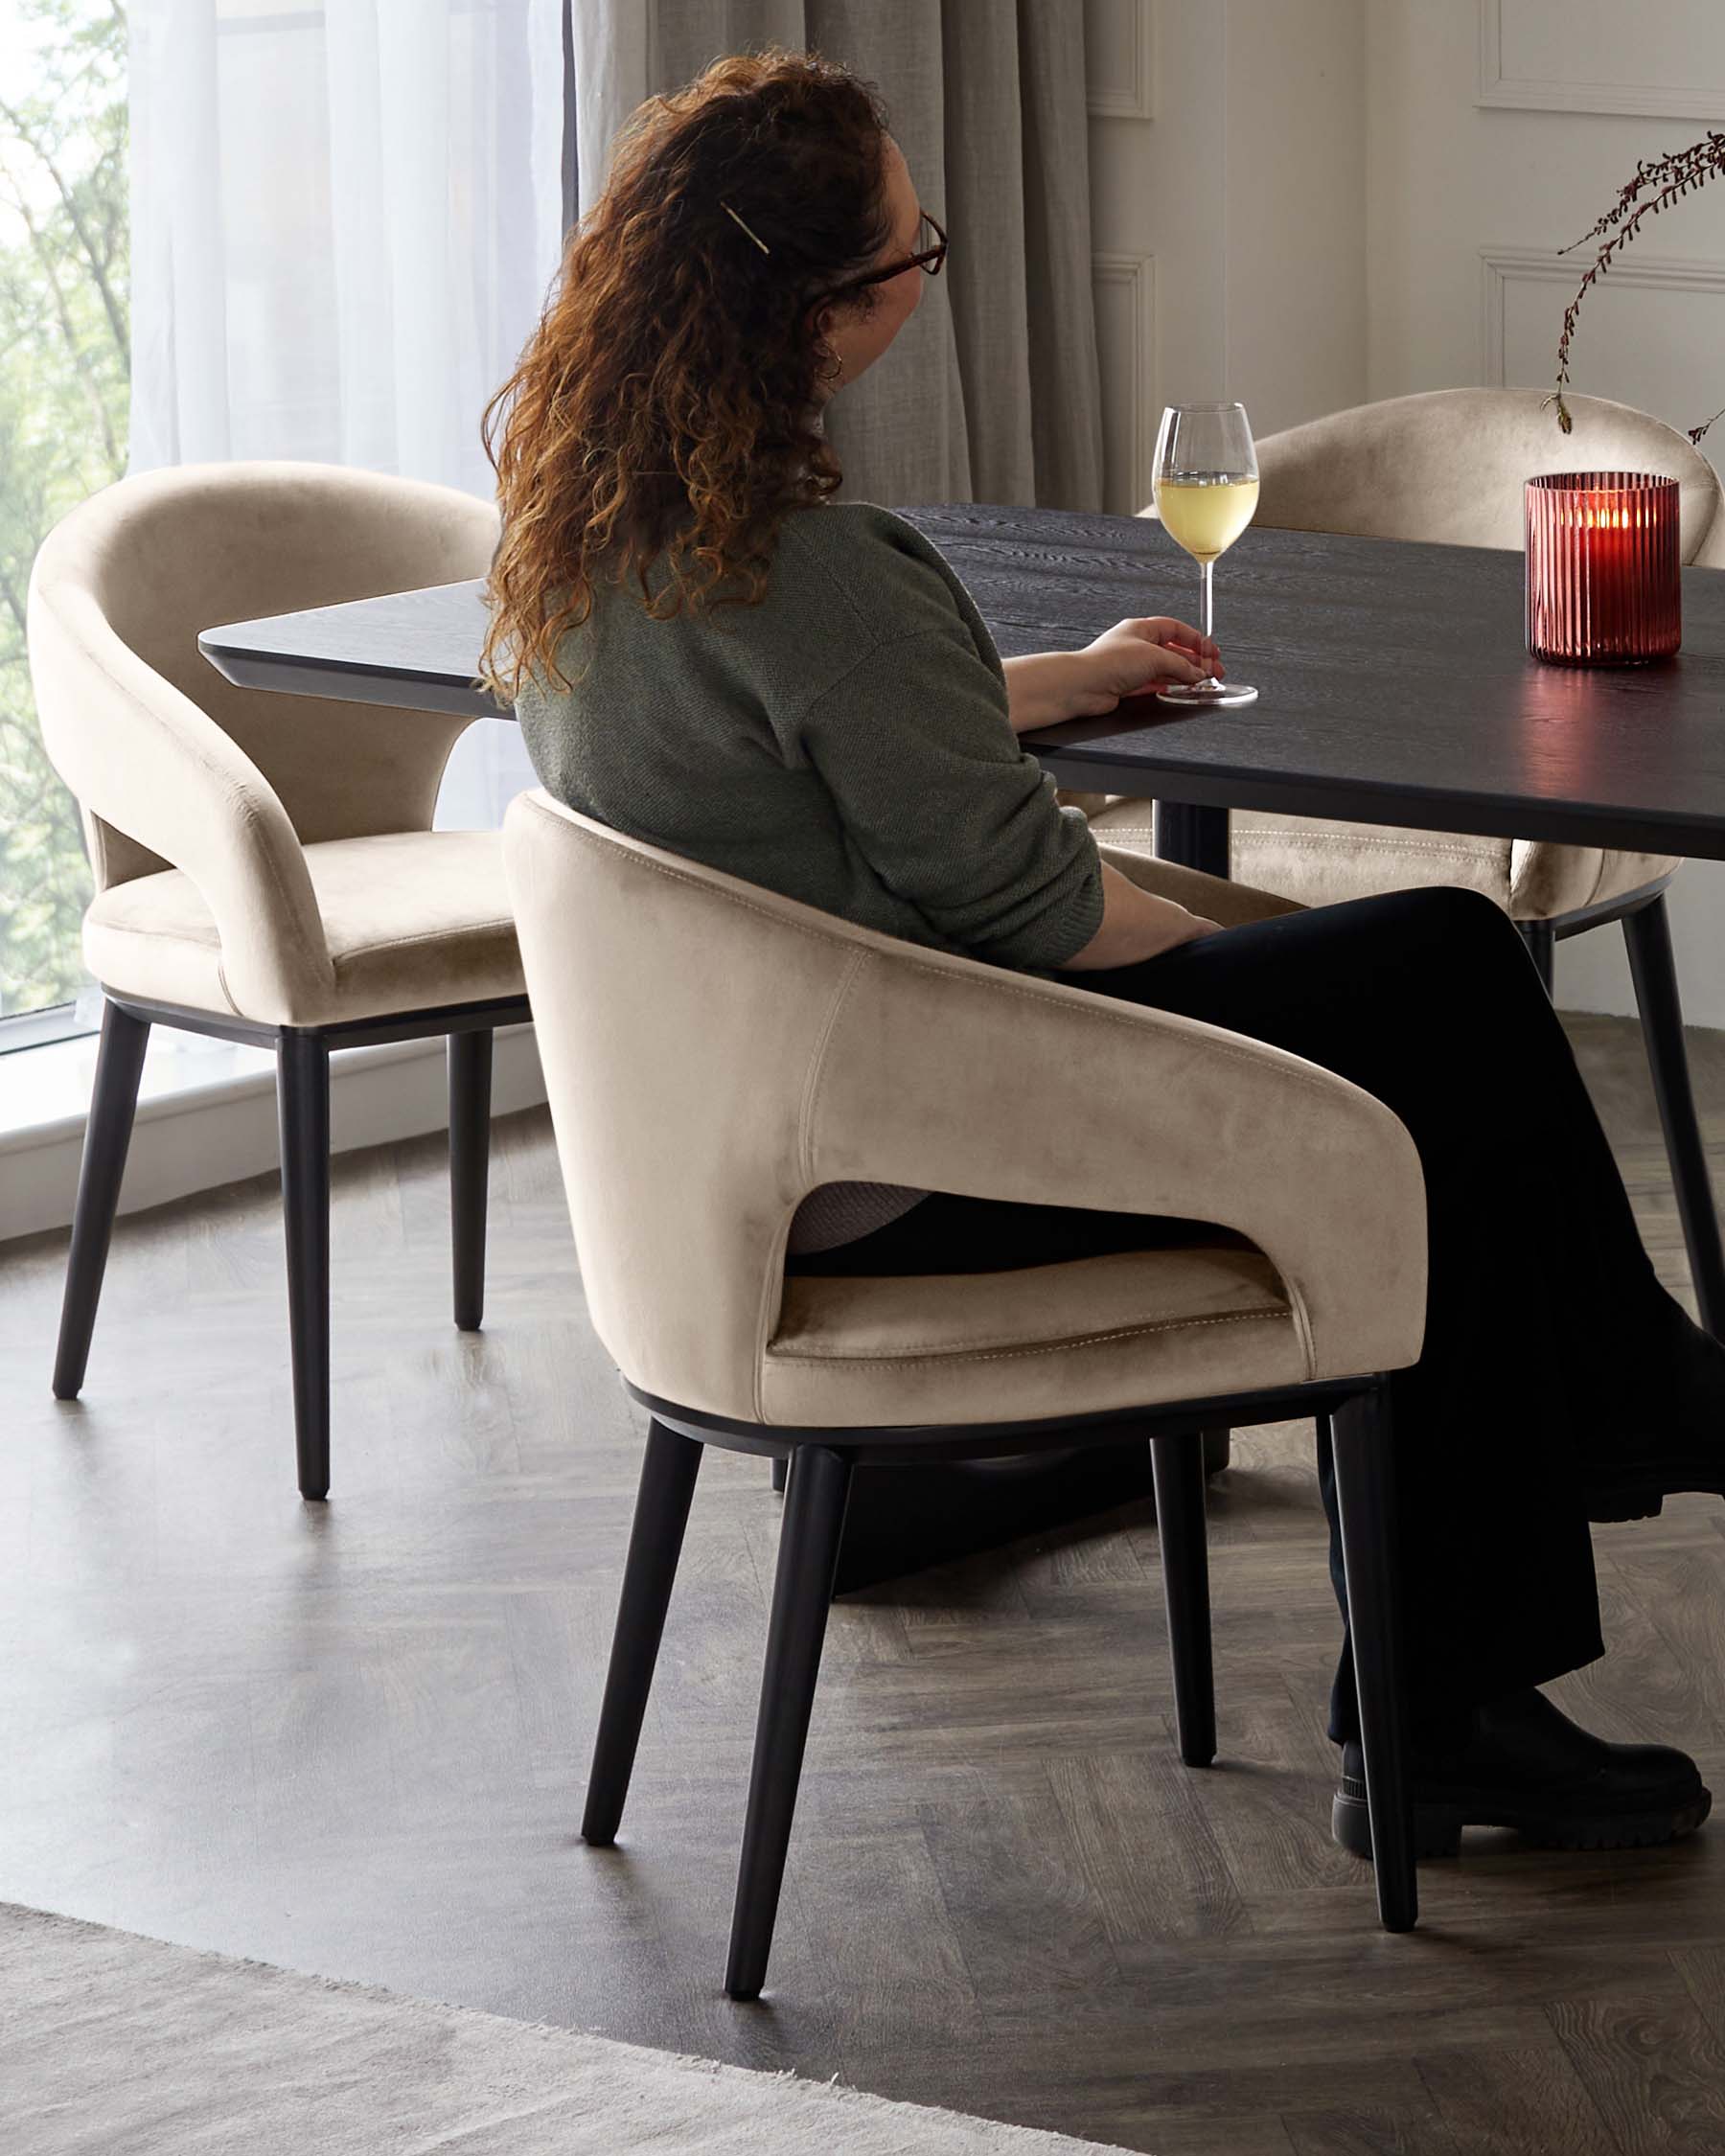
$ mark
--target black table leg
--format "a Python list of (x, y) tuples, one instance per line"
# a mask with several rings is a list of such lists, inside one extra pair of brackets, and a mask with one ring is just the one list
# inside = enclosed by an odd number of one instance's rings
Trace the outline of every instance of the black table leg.
[(1153, 1497), (1150, 1445), (1119, 1444), (991, 1460), (931, 1463), (912, 1467), (867, 1465), (856, 1468), (833, 1592), (843, 1595), (1095, 1516)]
[(1230, 812), (1226, 809), (1159, 799), (1153, 806), (1156, 858), (1226, 879), (1230, 875)]

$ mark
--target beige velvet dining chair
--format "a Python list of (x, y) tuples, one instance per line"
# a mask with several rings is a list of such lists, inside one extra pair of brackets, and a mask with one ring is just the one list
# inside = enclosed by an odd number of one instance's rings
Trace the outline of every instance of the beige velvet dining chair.
[[(1570, 396), (1574, 431), (1563, 434), (1543, 390), (1462, 388), (1407, 396), (1336, 413), (1260, 441), (1258, 525), (1516, 550), (1524, 547), (1523, 483), (1530, 475), (1581, 468), (1657, 470), (1679, 480), (1682, 555), (1687, 563), (1725, 558), (1725, 516), (1714, 469), (1688, 438), (1650, 415), (1600, 398)], [(1230, 872), (1313, 906), (1417, 885), (1458, 883), (1488, 894), (1514, 917), (1550, 993), (1555, 942), (1618, 921), (1624, 936), (1698, 1302), (1709, 1329), (1725, 1335), (1725, 1257), (1690, 1075), (1665, 893), (1681, 861), (1657, 855), (1238, 811), (1230, 818)], [(1092, 814), (1098, 838), (1138, 851), (1153, 850), (1151, 803), (1115, 798)], [(1458, 665), (1465, 668), (1464, 625), (1458, 625)]]
[(493, 1029), (529, 1017), (496, 833), (432, 830), (440, 776), (464, 719), (236, 687), (201, 656), (196, 636), (205, 628), (484, 575), (498, 537), (495, 508), (457, 490), (310, 462), (245, 461), (158, 470), (110, 485), (62, 517), (37, 554), (29, 594), (28, 641), (36, 703), (48, 754), (81, 808), (96, 893), (82, 929), (86, 963), (105, 993), (102, 1039), (79, 1188), (53, 1390), (71, 1399), (81, 1388), (150, 1026), (158, 1023), (274, 1048), (277, 1066), (296, 1443), (301, 1492), (321, 1499), (329, 1486), (329, 1061), (332, 1048), (445, 1034), (448, 1040), (455, 1323), (481, 1323)]
[[(1424, 1184), (1412, 1140), (1389, 1109), (1344, 1079), (1277, 1049), (1217, 1028), (891, 939), (612, 832), (535, 791), (517, 797), (505, 820), (506, 860), (589, 1319), (649, 1419), (646, 1451), (582, 1829), (590, 1844), (616, 1837), (702, 1449), (710, 1444), (791, 1460), (725, 1985), (747, 1999), (763, 1984), (850, 1484), (857, 1470), (1112, 1442), (1152, 1444), (1182, 1756), (1207, 1766), (1214, 1755), (1201, 1431), (1311, 1413), (1330, 1420), (1364, 1709), (1380, 1912), (1392, 1930), (1414, 1921), (1414, 1883), (1398, 1733), (1384, 1375), (1417, 1357), (1425, 1320)], [(1140, 1251), (969, 1276), (866, 1278), (785, 1275), (791, 1215), (813, 1188), (852, 1181), (1165, 1216), (1186, 1223), (1183, 1241)], [(1232, 923), (1289, 910), (1246, 887), (1119, 856), (1135, 879)]]
[(1712, 569), (1725, 569), (1725, 502), (1722, 502), (1720, 510), (1705, 534), (1693, 557), (1692, 565)]

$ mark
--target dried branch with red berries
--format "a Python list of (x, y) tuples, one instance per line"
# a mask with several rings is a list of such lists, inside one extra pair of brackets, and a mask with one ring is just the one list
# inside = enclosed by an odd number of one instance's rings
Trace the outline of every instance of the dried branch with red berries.
[[(1583, 276), (1576, 295), (1566, 310), (1557, 353), (1558, 368), (1553, 396), (1559, 425), (1568, 434), (1574, 424), (1563, 396), (1570, 384), (1570, 354), (1580, 305), (1586, 294), (1641, 230), (1644, 223), (1725, 171), (1725, 132), (1713, 131), (1688, 148), (1652, 160), (1642, 160), (1633, 178), (1620, 192), (1614, 204), (1582, 238), (1561, 252), (1567, 255), (1593, 239), (1600, 241), (1595, 261)], [(1698, 444), (1724, 410), (1689, 431), (1690, 441)]]

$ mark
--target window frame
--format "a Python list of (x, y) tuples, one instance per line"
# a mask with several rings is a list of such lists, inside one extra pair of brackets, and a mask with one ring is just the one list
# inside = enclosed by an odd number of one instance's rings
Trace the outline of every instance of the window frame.
[(81, 998), (34, 1009), (0, 1015), (0, 1056), (30, 1050), (87, 1035), (100, 1029), (100, 1017), (80, 1016)]

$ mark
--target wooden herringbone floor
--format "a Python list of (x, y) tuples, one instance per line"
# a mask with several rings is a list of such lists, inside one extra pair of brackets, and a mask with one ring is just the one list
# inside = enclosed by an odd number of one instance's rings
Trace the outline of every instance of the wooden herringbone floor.
[[(12, 1245), (0, 1253), (0, 1896), (297, 1967), (1099, 2137), (1171, 2156), (1403, 2151), (1725, 2151), (1725, 1819), (1676, 1851), (1552, 1859), (1480, 1836), (1460, 1864), (1423, 1869), (1424, 1926), (1409, 1938), (1377, 1934), (1368, 1875), (1329, 1845), (1322, 1699), (1336, 1630), (1303, 1425), (1245, 1436), (1212, 1499), (1223, 1760), (1202, 1776), (1176, 1762), (1152, 1521), (1138, 1512), (977, 1561), (835, 1610), (768, 2003), (743, 2009), (718, 1991), (777, 1515), (761, 1465), (718, 1456), (704, 1473), (621, 1847), (589, 1852), (574, 1831), (632, 1492), (639, 1427), (586, 1322), (545, 1121), (537, 1113), (498, 1124), (488, 1331), (470, 1341), (448, 1327), (439, 1146), (421, 1142), (339, 1163), (335, 1225), (336, 1481), (327, 1509), (294, 1498), (276, 1195), (263, 1181), (121, 1225), (83, 1405), (57, 1408), (46, 1392), (64, 1238)], [(1562, 1691), (1603, 1732), (1686, 1743), (1725, 1802), (1725, 1509), (1684, 1499), (1654, 1523), (1598, 1531), (1610, 1658)], [(1596, 1019), (1575, 1030), (1661, 1265), (1682, 1280), (1680, 1243), (1633, 1026)], [(1725, 1140), (1725, 1037), (1694, 1037), (1714, 1133)]]

